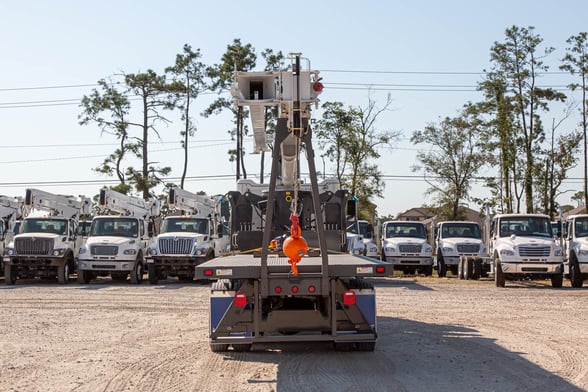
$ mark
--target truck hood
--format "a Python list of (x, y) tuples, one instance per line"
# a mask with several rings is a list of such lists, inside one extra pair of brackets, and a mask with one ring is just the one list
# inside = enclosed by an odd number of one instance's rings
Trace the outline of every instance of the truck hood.
[(466, 237), (450, 237), (452, 238), (448, 238), (442, 239), (443, 243), (448, 245), (455, 244), (481, 244), (483, 240), (474, 238)]
[(166, 232), (168, 233), (159, 234), (158, 239), (179, 238), (188, 238), (195, 239), (197, 243), (198, 242), (207, 241), (208, 239), (208, 235), (198, 233), (188, 232)]
[(385, 243), (388, 244), (394, 245), (401, 244), (406, 244), (417, 245), (426, 243), (426, 240), (421, 238), (401, 237), (390, 237), (384, 239)]
[(52, 233), (22, 233), (14, 236), (14, 240), (18, 239), (19, 238), (29, 238), (33, 237), (35, 238), (52, 239), (56, 239), (65, 238), (67, 237), (58, 234)]
[(550, 246), (554, 244), (554, 240), (549, 238), (541, 237), (536, 237), (520, 236), (512, 235), (509, 237), (501, 238), (502, 242), (510, 244), (513, 246), (527, 245), (536, 246)]
[(86, 241), (87, 246), (88, 245), (106, 244), (111, 245), (120, 245), (130, 243), (138, 240), (135, 238), (124, 237), (116, 236), (97, 236), (95, 237), (88, 237)]

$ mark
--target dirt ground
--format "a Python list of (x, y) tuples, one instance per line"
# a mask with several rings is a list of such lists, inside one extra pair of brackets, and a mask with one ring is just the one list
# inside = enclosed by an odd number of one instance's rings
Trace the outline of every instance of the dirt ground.
[(105, 278), (89, 285), (78, 285), (73, 279), (66, 287), (49, 281), (18, 281), (15, 286), (0, 285), (0, 391), (346, 391), (579, 391), (588, 389), (588, 289), (572, 289), (566, 281), (563, 289), (552, 289), (548, 282), (508, 283), (505, 289), (495, 288), (493, 281), (461, 281), (451, 277), (445, 279), (405, 277), (376, 280), (379, 338), (374, 352), (336, 352), (326, 343), (254, 347), (252, 352), (211, 353), (209, 349), (207, 335), (209, 287), (205, 284), (168, 281), (156, 286), (115, 283)]

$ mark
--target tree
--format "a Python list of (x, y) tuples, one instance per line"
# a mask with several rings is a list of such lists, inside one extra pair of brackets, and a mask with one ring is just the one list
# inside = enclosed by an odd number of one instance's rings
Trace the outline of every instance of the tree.
[(183, 54), (177, 54), (174, 66), (166, 68), (166, 72), (171, 75), (172, 80), (182, 85), (184, 90), (177, 88), (176, 105), (182, 112), (181, 118), (184, 124), (184, 128), (180, 133), (182, 137), (182, 147), (184, 151), (184, 159), (183, 170), (180, 182), (180, 186), (183, 190), (188, 164), (188, 147), (189, 137), (194, 135), (196, 128), (191, 119), (190, 112), (192, 101), (197, 99), (200, 94), (209, 88), (204, 80), (206, 67), (203, 63), (198, 60), (201, 58), (200, 48), (193, 51), (190, 45), (185, 44), (183, 48)]
[(505, 76), (507, 84), (507, 91), (518, 119), (518, 132), (522, 138), (522, 155), (524, 159), (524, 173), (523, 186), (525, 197), (526, 211), (531, 214), (534, 210), (533, 187), (534, 181), (533, 176), (535, 168), (534, 159), (538, 146), (544, 138), (544, 133), (538, 112), (548, 110), (548, 102), (553, 101), (561, 101), (565, 100), (565, 95), (550, 88), (539, 88), (536, 84), (539, 73), (548, 71), (549, 67), (543, 63), (543, 59), (553, 52), (554, 48), (545, 48), (543, 54), (539, 54), (539, 47), (543, 40), (539, 35), (535, 34), (534, 27), (524, 28), (513, 26), (505, 31), (505, 39), (503, 43), (495, 42), (491, 49), (491, 59), (497, 72)]
[(387, 110), (391, 104), (391, 99), (389, 94), (386, 102), (382, 107), (378, 107), (375, 101), (370, 96), (366, 107), (351, 107), (345, 110), (341, 102), (323, 103), (323, 119), (315, 122), (315, 135), (319, 141), (319, 145), (335, 165), (336, 175), (342, 186), (348, 188), (350, 193), (358, 199), (358, 219), (374, 220), (376, 207), (372, 201), (372, 197), (382, 197), (384, 184), (381, 178), (381, 172), (376, 164), (370, 162), (380, 157), (379, 148), (389, 146), (400, 134), (389, 130), (379, 132), (376, 127), (377, 120), (382, 113)]
[(96, 123), (103, 133), (114, 135), (119, 141), (119, 148), (107, 157), (99, 167), (92, 169), (95, 171), (110, 176), (114, 175), (119, 179), (119, 184), (112, 188), (117, 191), (125, 194), (129, 192), (131, 187), (126, 181), (125, 174), (126, 170), (123, 167), (123, 161), (127, 152), (135, 154), (137, 153), (139, 146), (129, 135), (129, 117), (130, 103), (126, 95), (117, 89), (117, 84), (110, 80), (101, 79), (97, 82), (101, 89), (94, 89), (91, 94), (82, 98), (80, 106), (84, 109), (78, 117), (80, 125), (87, 125), (91, 123)]
[(573, 91), (580, 88), (582, 97), (581, 102), (582, 102), (580, 111), (581, 117), (581, 125), (583, 141), (583, 157), (584, 179), (584, 187), (583, 191), (584, 199), (584, 205), (588, 207), (588, 142), (587, 138), (588, 122), (588, 113), (586, 92), (588, 88), (587, 84), (588, 78), (588, 33), (582, 32), (575, 36), (571, 36), (566, 42), (570, 45), (566, 50), (566, 54), (562, 60), (564, 64), (560, 66), (560, 69), (567, 71), (572, 75), (578, 75), (580, 82), (570, 84), (568, 87)]
[[(121, 183), (117, 190), (126, 192), (131, 191), (125, 180), (134, 185), (136, 190), (142, 193), (144, 200), (150, 199), (150, 189), (162, 182), (162, 177), (170, 173), (171, 167), (156, 167), (148, 159), (148, 140), (150, 131), (155, 133), (159, 138), (157, 127), (161, 122), (166, 124), (170, 121), (161, 114), (161, 110), (175, 108), (174, 95), (185, 87), (175, 82), (167, 83), (165, 77), (157, 75), (154, 71), (150, 70), (144, 73), (133, 74), (124, 75), (124, 83), (119, 91), (115, 84), (103, 81), (98, 82), (102, 89), (102, 93), (95, 89), (89, 96), (83, 96), (81, 103), (84, 112), (79, 116), (81, 124), (97, 123), (102, 130), (115, 135), (120, 141), (121, 147), (107, 158), (98, 170), (107, 175), (116, 174)], [(138, 122), (129, 120), (131, 109), (130, 102), (128, 98), (131, 94), (138, 97), (141, 103), (138, 112), (141, 118)], [(121, 164), (123, 159), (129, 152), (142, 161), (141, 170), (137, 170), (132, 166), (127, 166), (123, 173)], [(131, 136), (130, 127), (139, 128), (140, 136)]]
[[(227, 92), (230, 88), (233, 78), (233, 71), (249, 71), (255, 68), (257, 57), (254, 49), (251, 44), (243, 45), (239, 39), (234, 39), (232, 44), (227, 46), (227, 50), (221, 57), (221, 63), (207, 68), (207, 75), (212, 79), (211, 90), (216, 91), (219, 95)], [(243, 170), (243, 178), (247, 177), (245, 170), (243, 148), (243, 137), (247, 132), (247, 128), (244, 123), (247, 113), (241, 106), (235, 108), (230, 98), (223, 97), (219, 97), (202, 113), (206, 117), (215, 114), (219, 114), (225, 110), (230, 110), (234, 115), (236, 127), (228, 131), (232, 138), (236, 138), (236, 148), (229, 151), (230, 161), (236, 163), (236, 174), (237, 180), (241, 178), (241, 173)]]
[(412, 171), (424, 170), (425, 180), (430, 186), (429, 191), (436, 196), (437, 211), (443, 212), (444, 218), (451, 220), (462, 219), (460, 212), (462, 203), (468, 200), (472, 181), (487, 161), (487, 155), (482, 148), (483, 141), (482, 136), (487, 132), (477, 111), (467, 105), (457, 118), (445, 118), (437, 124), (431, 123), (422, 130), (415, 131), (410, 139), (413, 144), (425, 144), (433, 148), (429, 152), (421, 151), (417, 153), (417, 160), (421, 163), (413, 166)]

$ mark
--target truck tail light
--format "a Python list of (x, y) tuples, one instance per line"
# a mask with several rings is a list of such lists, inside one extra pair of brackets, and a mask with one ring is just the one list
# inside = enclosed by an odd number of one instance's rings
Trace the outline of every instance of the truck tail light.
[(204, 271), (204, 275), (207, 276), (213, 276), (213, 270), (211, 269), (205, 269)]
[(381, 266), (377, 266), (376, 269), (376, 273), (384, 273), (385, 271), (385, 267)]
[(293, 294), (294, 292), (295, 294), (298, 293), (299, 289), (298, 286), (292, 286), (291, 290)]
[(352, 290), (345, 290), (343, 294), (343, 303), (346, 305), (354, 305), (356, 302), (356, 295), (354, 291)]
[(276, 286), (274, 290), (274, 291), (276, 294), (280, 294), (282, 292), (282, 288), (280, 286)]
[(247, 304), (247, 297), (245, 293), (243, 292), (237, 292), (234, 297), (233, 303), (234, 301), (235, 306), (240, 307), (245, 307)]
[(312, 286), (312, 285), (308, 287), (308, 291), (311, 293), (314, 293), (316, 290), (315, 286)]

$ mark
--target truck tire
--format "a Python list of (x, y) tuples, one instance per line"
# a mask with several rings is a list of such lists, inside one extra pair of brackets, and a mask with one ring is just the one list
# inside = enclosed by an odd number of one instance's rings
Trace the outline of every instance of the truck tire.
[(212, 352), (227, 352), (229, 347), (229, 345), (227, 344), (216, 344), (210, 343), (210, 348)]
[(372, 282), (359, 278), (352, 278), (354, 279), (350, 279), (347, 283), (347, 289), (351, 290), (355, 289), (362, 290), (373, 290), (374, 286)]
[(550, 276), (552, 288), (561, 288), (563, 284), (563, 274), (559, 273), (561, 274), (555, 274)]
[(464, 278), (464, 260), (461, 256), (458, 262), (458, 279), (463, 280)]
[(437, 261), (437, 266), (438, 274), (439, 278), (443, 278), (446, 277), (447, 271), (447, 267), (444, 262), (442, 257), (439, 257)]
[(59, 285), (60, 284), (67, 284), (69, 280), (69, 271), (70, 273), (69, 267), (69, 263), (65, 262), (62, 266), (58, 266), (57, 273), (57, 277)]
[(495, 269), (494, 273), (495, 277), (495, 283), (496, 287), (505, 287), (505, 277), (501, 267), (501, 263), (497, 257), (495, 260)]
[(427, 266), (423, 267), (423, 272), (425, 276), (432, 276), (433, 272), (433, 267), (431, 266)]
[(148, 279), (150, 284), (154, 285), (158, 284), (159, 279), (159, 275), (157, 269), (155, 265), (149, 264), (148, 267)]
[(581, 288), (583, 285), (583, 277), (581, 273), (579, 264), (575, 256), (573, 256), (570, 261), (569, 271), (569, 275), (571, 286), (574, 288)]
[(77, 282), (81, 284), (89, 284), (92, 278), (92, 274), (90, 271), (84, 270), (79, 270), (78, 268), (77, 277)]
[(471, 278), (474, 280), (479, 280), (482, 274), (482, 259), (480, 258), (474, 258), (473, 261), (473, 266)]
[(8, 285), (15, 285), (17, 278), (16, 273), (16, 269), (13, 265), (5, 264), (4, 267), (4, 276), (5, 284)]
[(473, 266), (473, 262), (471, 258), (469, 257), (468, 257), (463, 260), (463, 279), (466, 280), (470, 280)]
[(141, 283), (143, 279), (143, 267), (142, 258), (139, 257), (136, 261), (132, 271), (130, 275), (131, 279), (131, 284), (141, 284)]

